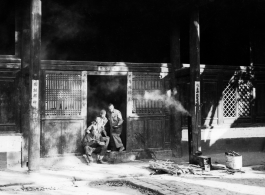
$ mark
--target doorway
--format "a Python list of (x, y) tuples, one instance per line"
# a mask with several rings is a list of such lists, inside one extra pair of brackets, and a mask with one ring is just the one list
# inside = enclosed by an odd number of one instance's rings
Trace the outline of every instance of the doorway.
[[(126, 147), (126, 121), (127, 115), (126, 117), (127, 97), (127, 76), (123, 76), (95, 75), (88, 75), (87, 82), (88, 86), (87, 93), (87, 115), (88, 127), (93, 119), (98, 115), (100, 110), (104, 109), (108, 112), (108, 106), (111, 102), (114, 105), (115, 109), (119, 110), (121, 113), (124, 121), (122, 126), (123, 128), (121, 135), (121, 137), (124, 147)], [(106, 130), (109, 136), (109, 121), (106, 125)]]

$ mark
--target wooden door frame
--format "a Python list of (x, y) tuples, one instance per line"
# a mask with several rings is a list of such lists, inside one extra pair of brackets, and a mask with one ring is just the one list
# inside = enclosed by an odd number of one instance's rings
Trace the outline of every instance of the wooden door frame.
[[(82, 71), (82, 79), (86, 80), (82, 82), (86, 82), (86, 89), (82, 89), (83, 93), (86, 93), (81, 96), (83, 96), (82, 101), (82, 108), (85, 109), (84, 114), (86, 114), (86, 116), (84, 120), (85, 125), (84, 123), (85, 128), (87, 128), (87, 88), (87, 76), (91, 75), (96, 76), (126, 76), (127, 78), (127, 84), (126, 91), (127, 95), (126, 100), (127, 98), (126, 112), (126, 116), (122, 118), (124, 118), (124, 121), (126, 117), (126, 137), (125, 135), (126, 141), (126, 146), (125, 146), (127, 149), (128, 141), (127, 143), (128, 138), (127, 136), (127, 132), (129, 128), (129, 120), (130, 114), (133, 112), (129, 112), (132, 110), (132, 99), (128, 98), (130, 94), (130, 89), (129, 91), (131, 85), (129, 83), (131, 82), (128, 80), (133, 79), (129, 76), (131, 75), (132, 77), (132, 72), (126, 72), (112, 71), (111, 67), (107, 68), (109, 69), (97, 69), (100, 71)], [(86, 102), (83, 102), (84, 96), (86, 96), (85, 100)], [(85, 105), (85, 106), (83, 105), (84, 103)]]

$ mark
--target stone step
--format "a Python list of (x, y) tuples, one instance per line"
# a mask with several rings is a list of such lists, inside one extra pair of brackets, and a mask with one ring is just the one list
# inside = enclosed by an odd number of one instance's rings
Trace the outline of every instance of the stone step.
[[(105, 161), (109, 163), (115, 164), (117, 163), (128, 162), (137, 160), (150, 159), (170, 159), (172, 156), (172, 151), (170, 150), (159, 150), (155, 151), (147, 150), (142, 150), (138, 151), (133, 151), (129, 152), (125, 151), (119, 152), (117, 151), (107, 152), (103, 159)], [(97, 159), (95, 154), (92, 155), (94, 161), (96, 162)]]

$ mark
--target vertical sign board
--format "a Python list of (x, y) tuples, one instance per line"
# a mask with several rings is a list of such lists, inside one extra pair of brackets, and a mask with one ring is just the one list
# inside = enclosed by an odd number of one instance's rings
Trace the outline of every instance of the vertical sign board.
[(127, 79), (127, 117), (129, 117), (132, 113), (133, 106), (132, 93), (132, 72), (128, 72)]
[(132, 87), (133, 87), (132, 80), (133, 75), (132, 72), (128, 72), (127, 75), (127, 117), (127, 124), (126, 122), (127, 130), (127, 138), (126, 149), (129, 150), (131, 149), (133, 143), (132, 142), (132, 132), (131, 125), (130, 116), (132, 116), (133, 108), (133, 104)]
[[(83, 129), (85, 129), (87, 126), (87, 71), (82, 71), (82, 82), (81, 86), (82, 92), (80, 93), (82, 93), (81, 97), (82, 95), (81, 106), (81, 114), (84, 118), (84, 122), (83, 125), (84, 125)], [(82, 135), (83, 137), (83, 134)]]
[(200, 107), (200, 81), (195, 81), (195, 112), (197, 115), (197, 112)]
[(32, 80), (32, 100), (31, 105), (34, 109), (38, 109), (39, 105), (38, 107), (39, 103), (39, 92), (38, 94), (39, 86), (39, 80)]
[(31, 100), (32, 112), (32, 117), (34, 124), (35, 128), (36, 127), (38, 122), (39, 116), (38, 112), (39, 104), (39, 80), (32, 80), (32, 96)]

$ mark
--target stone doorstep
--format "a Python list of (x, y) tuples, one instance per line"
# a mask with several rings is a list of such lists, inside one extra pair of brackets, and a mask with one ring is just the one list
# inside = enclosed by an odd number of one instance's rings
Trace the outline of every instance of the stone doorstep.
[(110, 163), (117, 163), (133, 161), (137, 159), (137, 152), (125, 152), (127, 151), (118, 152), (114, 151), (116, 152), (110, 152), (106, 153), (105, 157), (104, 155), (104, 160)]
[[(137, 160), (152, 159), (147, 157), (149, 156), (139, 155), (142, 151), (136, 151), (128, 152), (124, 151), (120, 152), (116, 151), (111, 151), (113, 152), (107, 152), (103, 159), (105, 161), (113, 164), (117, 163), (128, 162)], [(163, 159), (172, 158), (172, 151), (170, 150), (156, 150), (158, 151), (154, 151), (154, 153), (157, 159)], [(95, 162), (96, 160), (96, 155), (92, 153), (92, 157)]]
[[(116, 152), (116, 151), (114, 152), (110, 152), (105, 154), (104, 160), (108, 161), (110, 163), (115, 163), (128, 162), (132, 161), (137, 160), (151, 159), (151, 157), (147, 155), (139, 155), (144, 151), (135, 152), (137, 151), (129, 152), (124, 151), (120, 152)], [(157, 159), (161, 159), (170, 158), (172, 157), (172, 151), (170, 150), (156, 150), (158, 151), (154, 151), (154, 153)]]
[[(103, 159), (105, 161), (111, 164), (121, 163), (125, 162), (129, 162), (137, 160), (147, 160), (152, 158), (145, 158), (145, 156), (142, 156), (138, 154), (142, 151), (130, 151), (132, 152), (125, 151), (119, 152), (114, 151), (116, 152), (108, 152)], [(41, 158), (40, 165), (43, 166), (52, 166), (60, 163), (67, 162), (71, 164), (72, 163), (85, 163), (85, 159), (84, 159), (83, 155), (79, 154), (80, 155), (73, 155), (57, 156), (51, 157)], [(157, 159), (168, 159), (172, 158), (172, 151), (170, 150), (158, 150), (153, 152), (155, 153)], [(96, 161), (96, 155), (92, 153), (92, 157), (94, 161), (95, 163)]]

